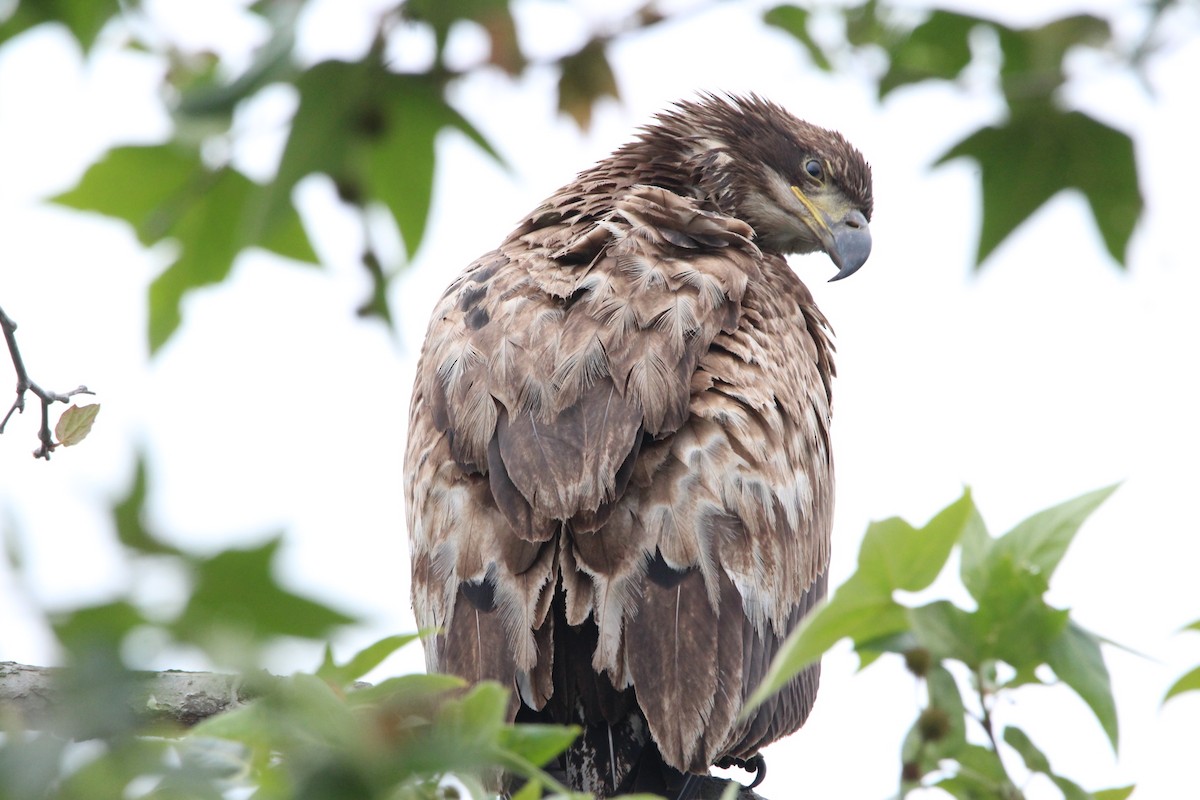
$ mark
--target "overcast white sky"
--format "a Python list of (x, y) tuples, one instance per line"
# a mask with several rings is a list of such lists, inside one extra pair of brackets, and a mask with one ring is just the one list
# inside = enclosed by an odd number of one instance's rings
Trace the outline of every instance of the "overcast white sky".
[[(433, 301), (456, 272), (499, 240), (524, 212), (579, 170), (616, 147), (657, 110), (699, 90), (756, 91), (848, 136), (873, 162), (876, 185), (873, 256), (853, 279), (827, 286), (834, 269), (822, 256), (794, 260), (839, 334), (834, 437), (839, 474), (833, 582), (846, 578), (867, 521), (897, 514), (920, 524), (971, 485), (994, 533), (1049, 505), (1120, 480), (1123, 488), (1089, 522), (1056, 577), (1052, 598), (1089, 627), (1149, 657), (1108, 650), (1123, 734), (1118, 762), (1083, 704), (1056, 690), (1027, 690), (1001, 714), (1026, 728), (1058, 770), (1094, 789), (1137, 781), (1139, 800), (1200, 797), (1200, 695), (1158, 706), (1168, 684), (1200, 659), (1200, 637), (1174, 634), (1200, 614), (1197, 490), (1200, 265), (1192, 251), (1199, 173), (1195, 76), (1200, 74), (1200, 21), (1186, 18), (1148, 74), (1154, 97), (1099, 56), (1074, 57), (1069, 102), (1135, 135), (1147, 207), (1124, 275), (1107, 259), (1081, 196), (1061, 195), (996, 253), (979, 278), (969, 270), (979, 221), (977, 177), (969, 161), (928, 169), (946, 147), (1000, 112), (984, 81), (903, 90), (879, 107), (862, 76), (817, 74), (786, 35), (764, 29), (747, 5), (727, 4), (611, 50), (624, 101), (603, 106), (587, 136), (554, 113), (553, 74), (536, 71), (519, 84), (488, 73), (465, 82), (454, 100), (513, 165), (506, 173), (455, 135), (441, 140), (434, 212), (424, 251), (391, 297), (401, 334), (352, 318), (368, 287), (354, 260), (357, 230), (320, 179), (301, 186), (300, 198), (329, 267), (309, 270), (256, 254), (242, 256), (229, 283), (188, 297), (182, 330), (153, 362), (145, 357), (145, 288), (168, 256), (140, 248), (126, 225), (45, 205), (39, 199), (71, 186), (91, 158), (113, 143), (161, 139), (169, 123), (154, 101), (159, 69), (150, 58), (116, 54), (84, 64), (65, 33), (33, 32), (0, 56), (0, 304), (21, 323), (20, 341), (35, 381), (59, 390), (86, 382), (104, 408), (86, 445), (34, 464), (36, 409), (13, 422), (0, 442), (0, 526), (28, 558), (23, 581), (0, 567), (0, 660), (50, 663), (55, 651), (30, 609), (98, 600), (134, 584), (141, 595), (169, 602), (179, 594), (169, 574), (131, 574), (116, 553), (104, 509), (127, 489), (139, 443), (151, 452), (153, 521), (177, 541), (208, 550), (287, 530), (282, 568), (289, 584), (366, 616), (369, 623), (340, 641), (342, 655), (382, 635), (412, 629), (400, 465), (415, 358)], [(894, 790), (900, 741), (915, 712), (918, 691), (899, 665), (882, 663), (855, 677), (853, 656), (843, 648), (826, 660), (821, 696), (805, 729), (769, 750), (765, 796), (883, 798)], [(243, 54), (262, 31), (241, 21), (232, 2), (148, 2), (173, 37), (190, 45)], [(594, 1), (582, 15), (570, 4), (522, 3), (519, 19), (530, 50), (558, 53), (628, 4)], [(357, 54), (367, 41), (370, 0), (325, 0), (308, 18), (300, 41), (308, 58)], [(291, 104), (278, 92), (242, 121), (249, 135), (238, 155), (246, 169), (269, 174)], [(1077, 3), (1026, 1), (1003, 11), (1005, 21), (1026, 24), (1080, 9)], [(285, 647), (272, 666), (279, 671), (312, 668), (317, 651)], [(1140, 16), (1122, 2), (1092, 6), (1118, 9), (1121, 31), (1136, 32)], [(391, 673), (423, 668), (415, 648), (385, 665)], [(426, 44), (414, 36), (396, 57), (419, 59)], [(453, 44), (469, 60), (480, 44), (467, 34)], [(190, 667), (185, 653), (158, 667)], [(960, 7), (996, 15), (983, 0)], [(1035, 782), (1031, 798), (1057, 796)]]

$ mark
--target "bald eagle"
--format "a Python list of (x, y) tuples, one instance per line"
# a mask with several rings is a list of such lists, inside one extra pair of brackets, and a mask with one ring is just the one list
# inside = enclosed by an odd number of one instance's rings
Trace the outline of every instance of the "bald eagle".
[(745, 720), (738, 715), (788, 633), (826, 592), (834, 486), (830, 439), (832, 345), (829, 325), (783, 255), (825, 251), (845, 278), (863, 265), (871, 249), (872, 173), (862, 155), (839, 134), (807, 123), (763, 98), (706, 95), (664, 111), (631, 142), (586, 171), (534, 209), (497, 248), (474, 261), (444, 292), (433, 313), (415, 378), (405, 468), (413, 601), (419, 625), (441, 631), (425, 642), (428, 669), (512, 686), (514, 718), (580, 724), (584, 732), (556, 766), (571, 787), (604, 797), (630, 790), (678, 793), (713, 764), (747, 763), (767, 744), (801, 727), (817, 692), (818, 667), (813, 665)]

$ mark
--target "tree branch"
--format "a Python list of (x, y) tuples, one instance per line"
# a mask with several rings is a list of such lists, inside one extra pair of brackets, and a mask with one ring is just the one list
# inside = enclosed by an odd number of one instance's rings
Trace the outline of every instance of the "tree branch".
[(25, 406), (25, 394), (31, 390), (41, 401), (41, 423), (39, 431), (40, 446), (33, 454), (35, 458), (42, 458), (49, 460), (50, 454), (56, 446), (49, 424), (49, 406), (55, 402), (69, 403), (71, 397), (78, 394), (95, 394), (82, 385), (67, 393), (57, 393), (44, 389), (30, 379), (14, 335), (18, 325), (0, 307), (0, 322), (17, 378), (16, 399), (0, 423), (0, 434), (3, 434), (6, 425), (14, 413), (23, 413)]
[[(133, 712), (147, 723), (171, 723), (187, 727), (240, 705), (259, 693), (245, 690), (238, 676), (218, 673), (173, 671), (137, 673), (144, 678), (143, 691), (138, 695)], [(0, 662), (0, 717), (18, 720), (22, 726), (31, 729), (52, 729), (61, 694), (58, 685), (63, 669), (32, 666), (11, 662)]]

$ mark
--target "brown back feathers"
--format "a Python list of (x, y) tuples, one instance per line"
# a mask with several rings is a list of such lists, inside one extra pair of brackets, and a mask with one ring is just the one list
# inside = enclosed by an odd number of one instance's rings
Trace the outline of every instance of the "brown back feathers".
[[(578, 178), (533, 212), (496, 250), (478, 259), (448, 288), (433, 314), (416, 378), (406, 460), (406, 497), (413, 558), (413, 600), (420, 625), (443, 631), (426, 645), (429, 669), (512, 685), (523, 709), (612, 726), (647, 729), (666, 764), (698, 773), (725, 755), (744, 758), (803, 724), (816, 693), (817, 671), (812, 668), (744, 723), (736, 718), (787, 633), (824, 593), (834, 488), (829, 436), (832, 353), (828, 325), (780, 254), (760, 250), (754, 230), (696, 187), (710, 146), (687, 137), (674, 143), (677, 151), (647, 160), (647, 149), (663, 151), (666, 134), (652, 132)], [(575, 788), (610, 794), (631, 765), (619, 760)], [(678, 118), (699, 112), (685, 105)]]

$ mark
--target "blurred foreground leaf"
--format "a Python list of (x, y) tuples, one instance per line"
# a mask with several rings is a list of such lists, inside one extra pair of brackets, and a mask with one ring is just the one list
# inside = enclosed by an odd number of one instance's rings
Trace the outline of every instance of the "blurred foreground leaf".
[(353, 623), (354, 619), (327, 606), (288, 591), (280, 586), (275, 578), (273, 563), (281, 541), (277, 536), (259, 547), (227, 550), (208, 558), (194, 559), (195, 582), (189, 602), (169, 628), (180, 641), (199, 644), (229, 659), (240, 648), (278, 636), (291, 636), (313, 639), (327, 638), (337, 627)]
[(594, 105), (603, 97), (617, 99), (619, 94), (615, 78), (608, 60), (605, 40), (595, 37), (576, 53), (566, 57), (562, 60), (558, 91), (558, 111), (569, 114), (583, 131), (589, 129)]
[(284, 257), (313, 263), (317, 260), (293, 206), (267, 212), (267, 189), (228, 166), (213, 169), (203, 163), (197, 151), (170, 144), (115, 148), (89, 168), (77, 186), (53, 199), (61, 205), (117, 217), (132, 225), (140, 241), (149, 246), (168, 239), (178, 250), (177, 258), (151, 283), (148, 339), (152, 352), (160, 348), (181, 323), (180, 304), (185, 292), (226, 279), (238, 254), (247, 247), (261, 247)]
[(1024, 107), (1021, 112), (1000, 125), (982, 128), (952, 147), (936, 163), (967, 156), (978, 163), (981, 173), (983, 220), (976, 262), (979, 266), (1013, 231), (1060, 191), (1078, 189), (1087, 200), (1108, 251), (1115, 261), (1125, 267), (1128, 244), (1143, 207), (1131, 137), (1079, 111), (1064, 112), (1048, 104)]
[(64, 25), (85, 51), (90, 49), (103, 26), (111, 19), (120, 15), (121, 9), (118, 0), (90, 0), (84, 3), (77, 0), (18, 0), (12, 9), (12, 3), (6, 3), (0, 6), (0, 44), (40, 24), (57, 23)]
[(308, 69), (296, 81), (300, 101), (265, 212), (271, 222), (289, 213), (292, 189), (305, 176), (318, 172), (332, 178), (344, 200), (361, 206), (372, 200), (381, 202), (390, 210), (401, 232), (407, 254), (411, 258), (423, 240), (432, 196), (436, 136), (445, 129), (457, 130), (499, 161), (499, 156), (486, 139), (443, 98), (438, 82), (430, 76), (398, 74), (387, 69), (382, 56), (374, 51), (362, 62), (324, 61)]
[(347, 686), (360, 679), (377, 666), (396, 651), (418, 638), (417, 634), (389, 636), (378, 641), (356, 654), (345, 665), (338, 665), (334, 662), (331, 651), (327, 646), (323, 663), (317, 672), (318, 676), (338, 686)]

